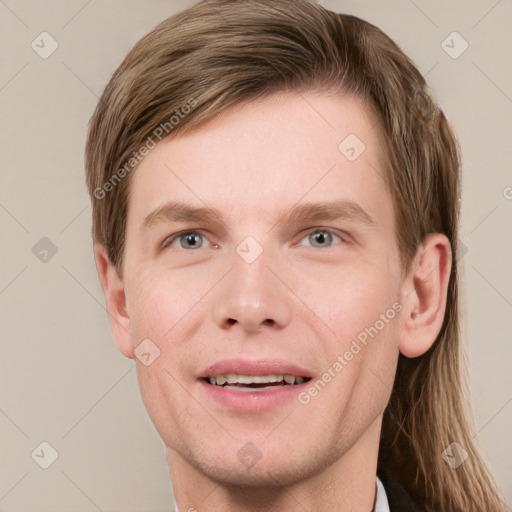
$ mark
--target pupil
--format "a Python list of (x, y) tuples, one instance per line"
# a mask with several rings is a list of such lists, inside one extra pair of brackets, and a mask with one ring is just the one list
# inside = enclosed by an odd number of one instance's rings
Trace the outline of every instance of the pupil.
[(200, 241), (197, 234), (188, 234), (183, 237), (181, 242), (183, 247), (186, 248), (194, 248), (200, 246)]
[(325, 232), (318, 232), (313, 235), (313, 245), (323, 245), (329, 243), (330, 239), (330, 234)]

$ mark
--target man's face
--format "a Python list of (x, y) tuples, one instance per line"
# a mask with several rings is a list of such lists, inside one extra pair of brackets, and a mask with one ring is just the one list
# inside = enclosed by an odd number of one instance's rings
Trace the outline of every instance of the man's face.
[(282, 94), (234, 108), (190, 133), (160, 143), (148, 155), (132, 177), (123, 270), (123, 279), (134, 346), (149, 338), (161, 353), (149, 366), (136, 362), (142, 397), (156, 427), (169, 450), (171, 464), (186, 461), (214, 480), (253, 485), (284, 485), (318, 473), (353, 449), (369, 449), (376, 457), (381, 417), (392, 387), (398, 354), (397, 342), (402, 322), (399, 312), (405, 292), (395, 234), (395, 221), (391, 198), (384, 180), (384, 150), (375, 119), (358, 100), (347, 96)]

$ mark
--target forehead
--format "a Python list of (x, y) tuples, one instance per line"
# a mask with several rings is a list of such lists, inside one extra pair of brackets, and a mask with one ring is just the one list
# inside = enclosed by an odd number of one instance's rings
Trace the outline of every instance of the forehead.
[(141, 222), (150, 212), (169, 201), (186, 202), (198, 207), (212, 206), (240, 220), (252, 215), (268, 220), (279, 211), (302, 201), (309, 202), (344, 199), (364, 204), (372, 216), (379, 217), (384, 213), (378, 209), (389, 209), (389, 194), (384, 180), (385, 172), (383, 166), (385, 151), (377, 120), (369, 109), (353, 96), (316, 93), (302, 94), (279, 93), (266, 98), (233, 107), (197, 128), (185, 134), (180, 133), (160, 143), (145, 157), (132, 177), (129, 211), (129, 222)]

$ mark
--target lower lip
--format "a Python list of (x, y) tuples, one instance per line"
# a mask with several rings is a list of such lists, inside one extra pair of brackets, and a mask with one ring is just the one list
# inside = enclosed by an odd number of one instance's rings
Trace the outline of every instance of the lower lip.
[(263, 391), (255, 391), (239, 390), (235, 387), (224, 387), (210, 384), (201, 378), (200, 383), (202, 389), (209, 399), (213, 399), (228, 409), (243, 412), (259, 412), (272, 409), (294, 399), (298, 399), (298, 394), (308, 386), (309, 381), (305, 382), (301, 384), (276, 386), (270, 389)]

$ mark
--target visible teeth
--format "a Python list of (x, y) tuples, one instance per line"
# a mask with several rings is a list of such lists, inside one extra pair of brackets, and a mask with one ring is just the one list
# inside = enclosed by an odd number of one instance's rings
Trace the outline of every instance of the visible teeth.
[(207, 379), (210, 384), (222, 386), (226, 383), (230, 385), (235, 384), (245, 384), (247, 385), (254, 384), (277, 383), (284, 382), (291, 385), (296, 384), (300, 384), (304, 382), (304, 377), (297, 377), (290, 375), (277, 375), (273, 374), (267, 375), (244, 375), (234, 374), (230, 374), (225, 374), (209, 377)]
[(235, 375), (235, 381), (236, 383), (245, 384), (250, 384), (254, 382), (253, 379), (253, 377), (245, 375)]
[(216, 377), (216, 384), (218, 385), (222, 385), (226, 383), (227, 379), (222, 375), (220, 375)]

